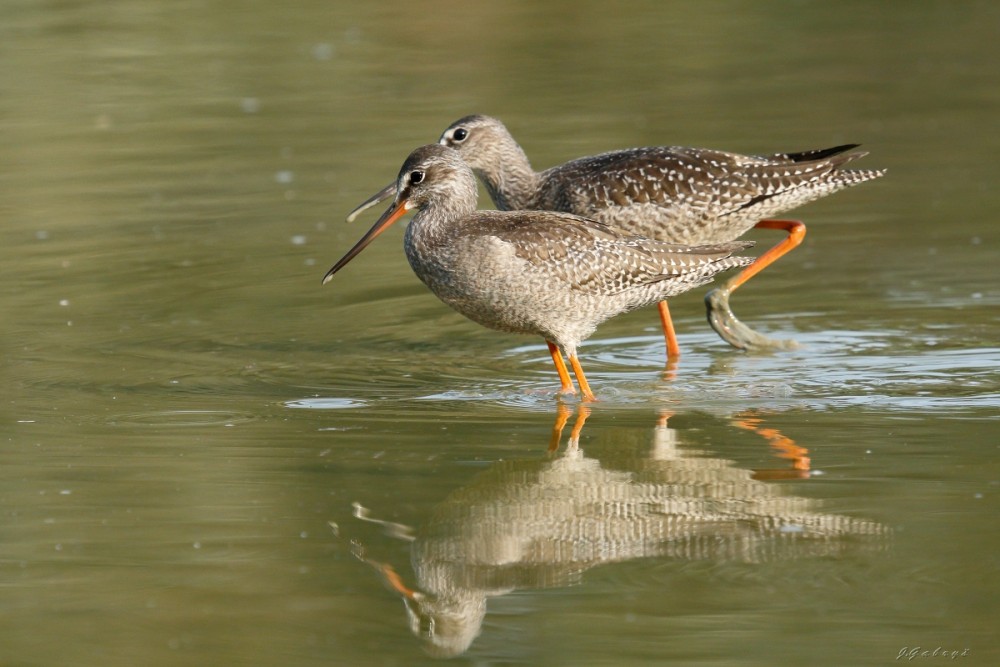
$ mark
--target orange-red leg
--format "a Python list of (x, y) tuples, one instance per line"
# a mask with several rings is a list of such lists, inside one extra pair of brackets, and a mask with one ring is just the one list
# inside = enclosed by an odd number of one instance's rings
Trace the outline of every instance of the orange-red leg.
[(668, 306), (667, 301), (662, 301), (658, 303), (658, 309), (666, 343), (667, 360), (672, 360), (677, 359), (680, 355), (680, 351)]
[(547, 340), (546, 342), (560, 379), (561, 385), (560, 393), (575, 393), (575, 389), (572, 382), (561, 353), (557, 345)]
[(575, 354), (569, 357), (570, 363), (572, 367), (582, 394), (585, 401), (595, 401), (596, 398), (590, 388), (577, 357)]
[(790, 220), (764, 220), (757, 223), (756, 228), (785, 230), (788, 236), (759, 257), (749, 266), (718, 288), (711, 290), (705, 298), (709, 323), (723, 339), (738, 349), (763, 348), (794, 348), (797, 344), (793, 341), (774, 340), (760, 334), (741, 322), (730, 309), (729, 300), (731, 293), (755, 275), (801, 243), (805, 235), (806, 227), (802, 222)]
[(786, 231), (788, 236), (759, 257), (750, 265), (725, 283), (726, 288), (731, 292), (735, 290), (751, 278), (785, 254), (801, 244), (806, 232), (806, 226), (801, 221), (791, 220), (762, 220), (754, 226), (759, 229), (777, 229)]

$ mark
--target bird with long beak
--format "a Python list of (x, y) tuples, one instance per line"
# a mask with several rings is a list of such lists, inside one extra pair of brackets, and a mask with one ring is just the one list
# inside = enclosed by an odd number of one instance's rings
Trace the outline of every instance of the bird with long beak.
[(545, 339), (559, 375), (562, 393), (576, 393), (562, 355), (569, 358), (584, 400), (595, 400), (577, 357), (577, 347), (606, 319), (661, 301), (710, 281), (718, 272), (751, 264), (752, 258), (731, 256), (753, 244), (741, 241), (700, 246), (676, 245), (629, 234), (606, 224), (570, 214), (542, 211), (477, 211), (477, 183), (473, 172), (455, 149), (435, 144), (415, 149), (405, 161), (396, 180), (394, 201), (358, 243), (325, 274), (324, 284), (391, 225), (410, 211), (417, 211), (404, 233), (404, 251), (414, 272), (442, 301), (473, 321), (500, 331), (539, 335)]
[[(724, 340), (740, 349), (792, 348), (795, 342), (767, 338), (740, 321), (729, 306), (730, 294), (752, 277), (801, 243), (807, 227), (800, 221), (768, 218), (849, 187), (882, 176), (885, 171), (846, 169), (846, 164), (865, 155), (854, 143), (824, 149), (756, 156), (685, 146), (655, 146), (620, 150), (576, 159), (536, 173), (523, 150), (499, 119), (473, 114), (455, 121), (440, 136), (439, 143), (456, 149), (481, 179), (499, 210), (547, 210), (567, 212), (602, 221), (631, 233), (657, 240), (690, 245), (724, 243), (738, 239), (755, 227), (785, 231), (788, 235), (748, 267), (705, 296), (709, 322)], [(658, 307), (669, 359), (679, 357), (679, 348), (667, 303), (662, 301)], [(348, 221), (396, 192), (392, 183), (352, 210)]]

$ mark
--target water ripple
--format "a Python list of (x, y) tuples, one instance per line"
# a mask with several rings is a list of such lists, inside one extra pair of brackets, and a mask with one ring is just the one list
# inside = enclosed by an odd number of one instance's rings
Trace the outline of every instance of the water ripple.
[(315, 398), (300, 399), (285, 402), (283, 406), (294, 409), (333, 410), (366, 407), (367, 401), (347, 398), (317, 397)]
[(124, 414), (113, 417), (108, 422), (114, 425), (120, 425), (156, 427), (191, 427), (214, 426), (233, 426), (237, 424), (250, 422), (256, 418), (252, 415), (227, 411), (205, 410), (166, 410)]

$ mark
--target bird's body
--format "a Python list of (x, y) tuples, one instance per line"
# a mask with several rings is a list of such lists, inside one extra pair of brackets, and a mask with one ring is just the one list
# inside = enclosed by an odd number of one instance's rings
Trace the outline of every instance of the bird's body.
[(514, 212), (472, 211), (459, 218), (443, 218), (433, 205), (419, 211), (407, 229), (404, 242), (407, 257), (415, 273), (443, 301), (470, 319), (491, 328), (514, 333), (535, 334), (557, 343), (567, 355), (574, 355), (580, 342), (590, 336), (600, 322), (670, 297), (709, 281), (719, 271), (748, 264), (752, 260), (728, 256), (747, 245), (742, 243), (690, 248), (631, 236), (612, 227), (579, 217), (548, 212)]
[[(841, 165), (863, 154), (838, 154), (817, 159), (785, 154), (762, 158), (711, 150), (682, 147), (651, 147), (623, 150), (575, 160), (537, 174), (537, 188), (515, 195), (495, 189), (506, 180), (498, 178), (496, 170), (479, 170), (491, 193), (495, 191), (499, 202), (516, 202), (517, 209), (565, 211), (606, 222), (630, 233), (674, 243), (693, 244), (719, 243), (738, 239), (754, 227), (756, 223), (870, 178), (873, 172), (840, 170)], [(852, 145), (829, 150), (848, 150)]]
[[(727, 342), (739, 348), (787, 346), (784, 341), (772, 341), (744, 325), (732, 313), (728, 303), (730, 292), (801, 242), (806, 229), (800, 222), (764, 220), (848, 187), (883, 175), (881, 170), (843, 170), (845, 164), (866, 154), (862, 152), (849, 152), (855, 145), (760, 157), (715, 150), (677, 146), (646, 147), (615, 151), (577, 159), (536, 173), (523, 150), (499, 119), (474, 114), (454, 122), (440, 137), (439, 142), (457, 149), (483, 181), (497, 207), (503, 210), (551, 210), (568, 212), (606, 222), (627, 232), (671, 243), (704, 244), (735, 241), (757, 225), (785, 230), (790, 235), (761, 258), (756, 265), (739, 274), (706, 298), (710, 323)], [(659, 307), (670, 357), (678, 356), (679, 351), (666, 303)]]
[(626, 149), (580, 158), (536, 173), (524, 152), (500, 121), (486, 116), (469, 116), (453, 123), (442, 135), (439, 142), (457, 149), (482, 180), (500, 210), (547, 210), (564, 211), (603, 221), (634, 234), (675, 243), (698, 244), (732, 241), (747, 233), (756, 223), (855, 184), (880, 176), (882, 171), (841, 169), (847, 162), (864, 156), (863, 152), (848, 153), (856, 144), (798, 153), (781, 153), (763, 157), (681, 146), (661, 146)]
[(410, 210), (418, 210), (406, 230), (403, 248), (414, 272), (441, 300), (467, 317), (487, 327), (509, 332), (540, 335), (549, 343), (565, 391), (573, 390), (558, 351), (570, 358), (585, 396), (592, 397), (576, 358), (577, 346), (608, 318), (658, 302), (711, 280), (720, 271), (749, 264), (753, 259), (730, 255), (752, 244), (741, 242), (689, 247), (634, 236), (606, 224), (569, 214), (543, 211), (477, 211), (476, 177), (457, 152), (444, 146), (432, 145), (416, 149), (405, 162), (396, 183), (397, 192), (394, 204), (355, 247), (327, 273), (324, 283), (388, 226)]
[[(770, 217), (883, 174), (880, 170), (850, 170), (842, 168), (850, 161), (864, 156), (864, 152), (849, 152), (854, 144), (819, 150), (776, 154), (762, 157), (680, 146), (658, 146), (615, 151), (578, 159), (536, 173), (526, 155), (500, 120), (476, 114), (454, 122), (443, 133), (438, 142), (457, 150), (482, 181), (499, 210), (541, 210), (571, 213), (606, 223), (630, 234), (678, 244), (716, 244), (734, 241), (756, 226), (785, 230), (790, 235), (744, 271), (706, 297), (711, 325), (730, 343), (739, 348), (781, 346), (783, 342), (769, 340), (740, 323), (727, 305), (730, 292), (802, 241), (806, 229), (800, 222), (765, 220)], [(665, 302), (660, 308), (669, 356), (677, 356), (678, 348)], [(393, 193), (390, 185), (356, 208), (347, 219)]]

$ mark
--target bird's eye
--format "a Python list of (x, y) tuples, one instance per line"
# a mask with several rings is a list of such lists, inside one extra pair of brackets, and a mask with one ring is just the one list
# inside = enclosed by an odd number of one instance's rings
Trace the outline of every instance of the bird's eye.
[(410, 184), (418, 184), (423, 181), (425, 176), (424, 172), (419, 170), (415, 170), (409, 174), (409, 178)]
[(457, 128), (452, 135), (453, 140), (457, 142), (461, 142), (465, 140), (468, 136), (468, 130), (464, 128)]

